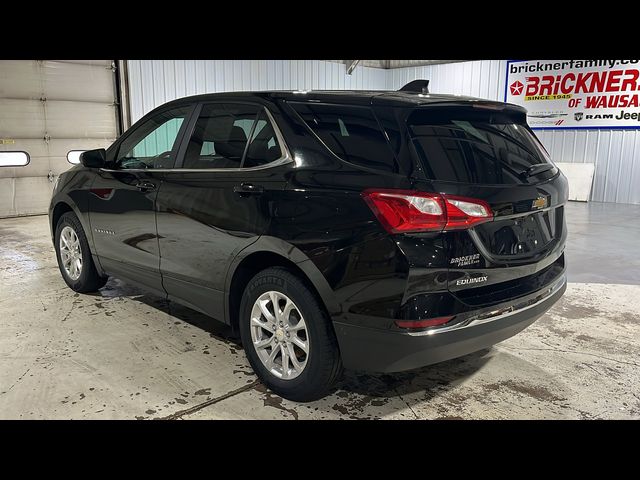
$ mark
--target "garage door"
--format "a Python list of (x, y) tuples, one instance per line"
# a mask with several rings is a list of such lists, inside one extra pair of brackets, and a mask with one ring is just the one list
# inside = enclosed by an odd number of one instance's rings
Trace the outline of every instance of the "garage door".
[(47, 213), (54, 178), (74, 165), (69, 161), (77, 161), (77, 151), (108, 146), (117, 136), (117, 112), (115, 98), (115, 76), (111, 60), (59, 61), (6, 61), (0, 61), (0, 218), (4, 217)]

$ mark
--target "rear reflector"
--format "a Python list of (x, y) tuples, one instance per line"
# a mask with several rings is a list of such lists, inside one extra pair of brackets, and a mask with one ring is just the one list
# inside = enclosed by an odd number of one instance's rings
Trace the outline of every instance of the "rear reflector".
[(369, 189), (362, 192), (363, 198), (386, 230), (391, 233), (400, 233), (465, 229), (493, 219), (493, 213), (488, 203), (482, 200), (436, 193), (429, 193), (420, 191), (381, 189)]
[(431, 327), (441, 325), (447, 323), (455, 317), (452, 316), (448, 316), (444, 317), (441, 317), (422, 320), (396, 320), (395, 322), (398, 327), (402, 328), (406, 328), (413, 329)]

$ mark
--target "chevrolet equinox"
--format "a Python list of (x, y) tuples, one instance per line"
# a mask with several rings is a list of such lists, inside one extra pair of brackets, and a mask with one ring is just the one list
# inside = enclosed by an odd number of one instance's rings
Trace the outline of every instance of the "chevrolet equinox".
[(208, 94), (174, 100), (146, 114), (107, 149), (88, 150), (81, 155), (81, 164), (58, 176), (49, 211), (51, 231), (61, 275), (70, 288), (80, 293), (101, 289), (109, 276), (118, 277), (229, 324), (240, 336), (251, 367), (268, 387), (289, 400), (308, 401), (324, 396), (345, 368), (377, 372), (403, 371), (469, 354), (513, 336), (535, 321), (558, 300), (566, 288), (565, 259), (567, 182), (527, 124), (525, 110), (515, 105), (460, 96), (428, 94), (426, 81), (417, 80), (397, 91), (281, 91)]

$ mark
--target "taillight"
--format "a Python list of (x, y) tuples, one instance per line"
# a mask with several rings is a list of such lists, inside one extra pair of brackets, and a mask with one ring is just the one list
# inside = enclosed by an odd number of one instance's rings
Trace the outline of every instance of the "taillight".
[(369, 189), (362, 192), (363, 198), (386, 230), (391, 233), (400, 233), (465, 229), (493, 219), (493, 213), (488, 203), (482, 200), (437, 193), (430, 193), (418, 191), (386, 189)]

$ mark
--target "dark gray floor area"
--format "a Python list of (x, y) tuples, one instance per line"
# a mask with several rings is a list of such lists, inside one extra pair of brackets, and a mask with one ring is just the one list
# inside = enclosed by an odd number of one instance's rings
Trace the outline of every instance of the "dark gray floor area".
[(567, 251), (568, 282), (589, 283), (640, 284), (640, 205), (628, 205), (605, 203), (595, 203), (569, 202), (566, 209), (567, 222), (569, 233), (566, 250)]

